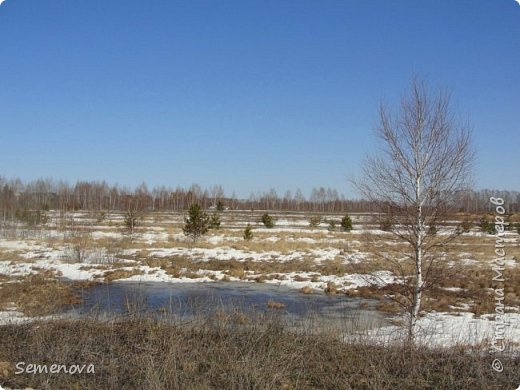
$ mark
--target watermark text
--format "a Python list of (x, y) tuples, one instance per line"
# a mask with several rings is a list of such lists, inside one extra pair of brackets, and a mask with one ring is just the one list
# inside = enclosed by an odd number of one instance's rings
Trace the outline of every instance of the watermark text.
[(23, 362), (19, 362), (16, 364), (16, 368), (15, 375), (26, 374), (67, 374), (71, 375), (87, 373), (86, 374), (95, 374), (95, 368), (94, 364), (75, 364), (71, 365), (59, 364), (35, 364)]

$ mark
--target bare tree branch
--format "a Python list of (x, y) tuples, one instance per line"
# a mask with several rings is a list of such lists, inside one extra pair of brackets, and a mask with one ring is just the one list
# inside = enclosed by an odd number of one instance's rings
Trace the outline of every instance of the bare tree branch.
[(451, 111), (450, 93), (442, 90), (434, 92), (422, 81), (414, 78), (408, 94), (402, 98), (399, 111), (394, 114), (382, 103), (379, 110), (379, 123), (376, 129), (376, 135), (382, 145), (377, 156), (368, 156), (364, 162), (362, 179), (354, 182), (355, 187), (364, 198), (376, 204), (380, 212), (393, 221), (391, 231), (397, 239), (408, 244), (409, 250), (408, 257), (413, 264), (414, 274), (402, 274), (407, 268), (395, 259), (387, 259), (397, 273), (409, 288), (409, 337), (413, 340), (415, 325), (421, 309), (422, 292), (431, 284), (440, 250), (460, 234), (457, 230), (445, 230), (441, 236), (437, 235), (437, 227), (444, 222), (459, 193), (471, 187), (472, 168), (474, 155), (471, 145), (471, 133), (466, 125), (456, 121)]

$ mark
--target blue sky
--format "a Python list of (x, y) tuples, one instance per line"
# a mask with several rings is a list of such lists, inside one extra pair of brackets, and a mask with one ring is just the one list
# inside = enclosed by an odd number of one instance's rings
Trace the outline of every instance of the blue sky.
[(359, 171), (362, 157), (376, 147), (372, 131), (376, 123), (378, 104), (382, 99), (394, 106), (414, 73), (427, 78), (431, 85), (451, 88), (455, 109), (472, 124), (477, 155), (476, 188), (520, 189), (519, 161), (520, 131), (520, 6), (513, 0), (401, 1), (397, 0), (291, 1), (136, 1), (6, 0), (0, 7), (0, 175), (28, 180), (46, 176), (74, 183), (77, 179), (100, 180), (132, 186), (140, 184), (178, 186), (221, 184), (227, 191), (246, 197), (253, 191), (275, 188), (280, 192), (301, 188), (307, 194), (313, 186), (332, 187), (349, 196), (355, 195), (346, 179)]

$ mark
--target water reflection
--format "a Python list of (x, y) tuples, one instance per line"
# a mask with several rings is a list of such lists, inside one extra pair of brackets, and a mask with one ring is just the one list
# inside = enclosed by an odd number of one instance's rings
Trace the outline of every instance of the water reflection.
[(289, 326), (302, 327), (312, 326), (322, 328), (343, 328), (369, 329), (386, 324), (386, 317), (376, 310), (376, 301), (348, 297), (344, 295), (326, 295), (322, 293), (304, 294), (287, 287), (261, 283), (227, 282), (201, 283), (156, 283), (114, 282), (107, 284), (101, 284), (89, 289), (82, 290), (83, 304), (74, 312), (81, 315), (92, 312), (101, 313), (106, 316), (115, 316), (130, 313), (140, 313), (144, 315), (159, 315), (164, 314), (173, 315), (177, 318), (187, 318), (214, 314), (218, 312), (240, 312), (250, 315), (276, 312)]

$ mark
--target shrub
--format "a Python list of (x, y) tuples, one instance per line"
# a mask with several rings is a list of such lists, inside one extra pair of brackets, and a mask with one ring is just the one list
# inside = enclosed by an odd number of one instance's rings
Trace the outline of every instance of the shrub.
[(220, 217), (218, 213), (213, 213), (215, 214), (212, 214), (209, 220), (209, 228), (212, 229), (219, 229), (221, 224)]
[(124, 226), (129, 230), (131, 234), (133, 234), (135, 229), (139, 224), (139, 216), (137, 210), (134, 208), (129, 208), (126, 213), (125, 215), (124, 222)]
[(484, 216), (480, 219), (479, 226), (483, 232), (485, 232), (489, 234), (494, 234), (496, 233), (495, 226), (486, 216)]
[(329, 220), (328, 223), (329, 224), (328, 229), (330, 231), (335, 231), (336, 229), (336, 221), (334, 220)]
[(312, 216), (309, 220), (309, 226), (314, 227), (312, 228), (318, 227), (321, 222), (322, 218), (320, 215), (315, 215), (317, 216)]
[(223, 202), (219, 200), (217, 203), (216, 207), (217, 211), (222, 212), (225, 210), (225, 206)]
[(390, 231), (392, 228), (393, 227), (393, 223), (391, 219), (387, 217), (380, 222), (380, 229), (383, 231)]
[(244, 240), (251, 240), (253, 237), (252, 228), (250, 224), (248, 223), (244, 230), (244, 232), (243, 236)]
[(518, 222), (511, 222), (511, 218), (509, 216), (506, 221), (507, 223), (508, 221), (509, 225), (507, 225), (507, 230), (515, 232), (515, 231), (520, 234), (520, 223)]
[(106, 212), (102, 211), (97, 214), (97, 222), (99, 223), (103, 222), (106, 218)]
[(509, 224), (508, 229), (510, 231), (516, 231), (519, 235), (520, 233), (520, 223), (514, 223), (514, 222)]
[(273, 219), (268, 213), (264, 213), (261, 218), (261, 220), (265, 227), (270, 228), (274, 227), (274, 223)]
[(470, 231), (473, 226), (473, 222), (467, 219), (465, 219), (461, 222), (460, 227), (460, 228), (463, 233), (467, 233), (470, 232)]
[(348, 214), (344, 216), (341, 221), (341, 226), (342, 230), (348, 232), (352, 230), (353, 227), (351, 218)]
[(209, 218), (207, 215), (198, 203), (193, 203), (190, 207), (188, 211), (188, 217), (184, 218), (185, 225), (183, 228), (183, 232), (186, 236), (191, 237), (194, 241), (209, 230)]
[(37, 225), (43, 225), (47, 223), (49, 219), (48, 215), (46, 210), (42, 209), (36, 210), (30, 210), (26, 209), (21, 210), (17, 209), (15, 212), (15, 218), (25, 223), (30, 226)]

